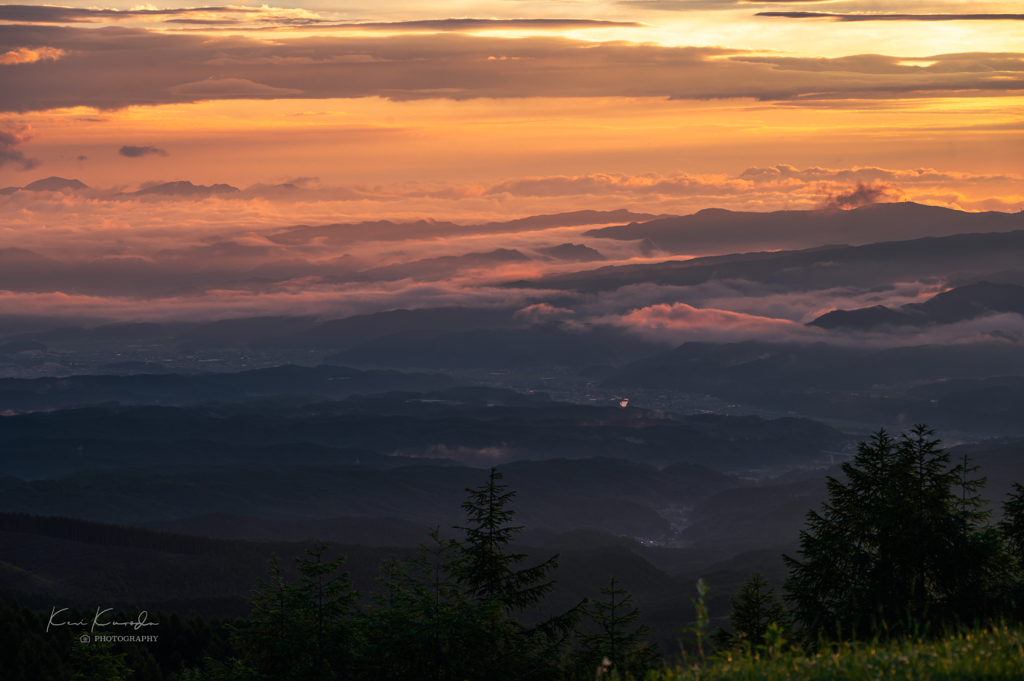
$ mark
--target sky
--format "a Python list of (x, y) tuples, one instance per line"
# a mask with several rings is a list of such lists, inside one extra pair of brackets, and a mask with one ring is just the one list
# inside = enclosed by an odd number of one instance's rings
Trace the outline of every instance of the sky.
[[(614, 243), (585, 241), (580, 228), (448, 236), (424, 227), (400, 241), (367, 238), (294, 250), (267, 238), (291, 226), (388, 220), (478, 224), (577, 210), (626, 210), (649, 215), (684, 215), (712, 207), (749, 211), (821, 208), (840, 196), (870, 195), (872, 200), (905, 200), (968, 211), (1024, 210), (1024, 14), (1019, 3), (928, 0), (767, 0), (536, 0), (311, 2), (190, 7), (185, 3), (84, 2), (0, 6), (0, 187), (20, 187), (51, 176), (80, 180), (87, 189), (0, 194), (0, 245), (65, 263), (113, 261), (188, 271), (208, 265), (237, 272), (298, 258), (334, 267), (344, 255), (364, 268), (504, 248), (531, 253), (532, 263), (503, 265), (514, 274), (580, 266), (533, 256), (561, 242), (588, 243), (614, 262), (645, 262), (652, 255)], [(20, 290), (0, 291), (4, 312), (96, 306), (97, 314), (134, 318), (149, 311), (130, 290), (79, 299), (80, 290)], [(168, 307), (218, 317), (289, 307), (285, 302), (219, 291), (217, 301)], [(320, 281), (296, 287), (315, 310), (365, 310)], [(162, 183), (182, 181), (240, 189), (205, 195), (135, 194)], [(394, 307), (399, 299), (380, 294), (378, 308)]]

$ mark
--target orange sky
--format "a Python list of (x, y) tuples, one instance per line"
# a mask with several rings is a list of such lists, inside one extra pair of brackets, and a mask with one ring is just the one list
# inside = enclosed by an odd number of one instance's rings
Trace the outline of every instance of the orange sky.
[[(49, 175), (78, 178), (94, 187), (134, 187), (146, 182), (177, 180), (245, 186), (315, 177), (318, 187), (423, 183), (462, 188), (547, 176), (738, 175), (751, 166), (876, 167), (902, 171), (930, 168), (949, 174), (1009, 176), (1009, 182), (947, 180), (932, 186), (900, 185), (909, 198), (970, 208), (1021, 208), (1022, 87), (1024, 20), (953, 20), (958, 13), (1011, 14), (1016, 3), (734, 2), (730, 0), (626, 0), (618, 2), (383, 2), (371, 7), (324, 2), (281, 10), (240, 6), (193, 11), (172, 3), (146, 12), (84, 9), (85, 4), (0, 12), (0, 76), (6, 83), (0, 127), (18, 138), (6, 144), (0, 184), (16, 186)], [(864, 16), (907, 13), (901, 20), (850, 21), (756, 16), (794, 11)], [(658, 196), (657, 203), (677, 211), (715, 204), (714, 192), (705, 196)], [(750, 207), (808, 206), (808, 198), (751, 196)], [(156, 147), (164, 153), (128, 159), (117, 154), (122, 145)], [(487, 212), (487, 206), (453, 204), (434, 217)], [(494, 210), (528, 214), (537, 202), (523, 201)], [(613, 194), (586, 196), (605, 207), (623, 198)], [(415, 202), (392, 203), (392, 214), (420, 210)], [(452, 16), (496, 20), (491, 22), (439, 22)]]
[[(67, 5), (0, 5), (0, 189), (54, 176), (82, 180), (89, 191), (0, 194), (0, 247), (26, 248), (55, 258), (138, 257), (226, 238), (264, 250), (267, 258), (286, 256), (266, 246), (266, 235), (289, 225), (386, 219), (482, 222), (584, 209), (686, 214), (711, 206), (754, 211), (813, 208), (864, 183), (885, 201), (906, 199), (968, 210), (1024, 210), (1024, 20), (1019, 3), (701, 0), (536, 1), (312, 3), (283, 8), (243, 5), (189, 9), (184, 2), (141, 7), (126, 1), (99, 8), (84, 1)], [(371, 263), (578, 239), (577, 231), (530, 236), (445, 239), (427, 234), (400, 250), (390, 243), (367, 244), (350, 253)], [(241, 194), (206, 199), (136, 198), (118, 193), (178, 180), (239, 187)], [(613, 260), (634, 261), (640, 254), (604, 244)]]

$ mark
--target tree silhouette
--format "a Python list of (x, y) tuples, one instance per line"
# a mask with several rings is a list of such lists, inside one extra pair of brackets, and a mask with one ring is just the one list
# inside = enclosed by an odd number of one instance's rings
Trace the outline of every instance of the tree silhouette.
[(800, 537), (800, 560), (783, 556), (791, 574), (786, 581), (786, 596), (803, 628), (804, 637), (812, 644), (820, 637), (866, 635), (871, 633), (908, 634), (957, 622), (966, 623), (998, 615), (1001, 605), (999, 596), (1008, 575), (1001, 534), (987, 523), (989, 516), (976, 492), (985, 481), (969, 477), (976, 470), (965, 463), (954, 467), (929, 428), (921, 424), (898, 442), (882, 429), (860, 446), (854, 460), (841, 465), (847, 482), (828, 477), (829, 500), (819, 513), (811, 511)]
[(717, 648), (723, 649), (745, 644), (752, 647), (765, 645), (765, 636), (771, 624), (779, 626), (784, 637), (788, 640), (792, 640), (791, 619), (777, 594), (760, 572), (755, 572), (743, 585), (737, 597), (729, 599), (732, 610), (729, 618), (732, 634), (720, 629), (711, 636)]
[(453, 528), (464, 532), (465, 538), (459, 546), (462, 556), (456, 563), (456, 578), (474, 601), (481, 628), (473, 638), (478, 650), (474, 655), (479, 662), (472, 678), (495, 680), (505, 678), (557, 676), (561, 653), (570, 641), (582, 616), (585, 600), (566, 613), (548, 617), (531, 627), (524, 626), (513, 616), (528, 608), (535, 608), (554, 587), (554, 581), (549, 579), (550, 573), (558, 567), (556, 555), (534, 567), (517, 568), (528, 557), (525, 553), (509, 551), (512, 538), (524, 528), (513, 525), (514, 513), (508, 506), (516, 495), (500, 482), (504, 476), (492, 467), (487, 483), (475, 489), (466, 488), (468, 499), (461, 505), (467, 516), (467, 525)]
[(611, 668), (623, 674), (639, 677), (652, 666), (656, 657), (656, 646), (649, 645), (646, 639), (649, 629), (646, 625), (635, 627), (641, 611), (633, 605), (632, 595), (612, 576), (609, 586), (601, 588), (601, 594), (607, 598), (593, 600), (588, 607), (588, 614), (600, 630), (596, 633), (577, 635), (582, 649), (576, 666), (581, 669), (581, 678), (592, 678), (596, 669), (606, 660)]

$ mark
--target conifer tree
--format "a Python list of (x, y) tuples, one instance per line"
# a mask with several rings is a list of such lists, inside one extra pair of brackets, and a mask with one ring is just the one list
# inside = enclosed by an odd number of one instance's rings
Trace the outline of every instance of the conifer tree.
[(921, 633), (925, 628), (968, 622), (998, 615), (1000, 586), (1006, 579), (1006, 561), (1000, 534), (987, 523), (988, 515), (976, 493), (985, 480), (970, 477), (975, 469), (966, 464), (951, 466), (949, 454), (940, 449), (932, 431), (922, 424), (898, 442), (882, 429), (859, 448), (854, 460), (841, 466), (847, 482), (828, 477), (829, 500), (820, 513), (810, 512), (800, 538), (800, 561), (784, 555), (790, 573), (785, 589), (808, 642), (814, 643), (818, 637)]
[(1008, 549), (1019, 565), (1024, 565), (1024, 486), (1014, 481), (1011, 493), (1003, 505), (1003, 520), (998, 524), (1007, 542)]
[(304, 558), (297, 558), (299, 578), (296, 582), (288, 582), (276, 556), (270, 561), (268, 582), (261, 580), (252, 600), (252, 614), (247, 627), (238, 630), (236, 638), (244, 659), (239, 662), (244, 671), (234, 671), (235, 676), (244, 676), (250, 672), (256, 677), (262, 676), (291, 681), (322, 681), (343, 675), (349, 663), (351, 635), (349, 617), (359, 593), (353, 590), (348, 573), (338, 573), (345, 560), (344, 555), (330, 562), (324, 558), (330, 544), (315, 541)]
[(503, 475), (492, 467), (487, 483), (476, 489), (467, 488), (468, 499), (462, 506), (467, 516), (467, 525), (454, 528), (465, 533), (465, 540), (459, 545), (462, 554), (456, 565), (456, 579), (465, 588), (475, 607), (473, 616), (479, 627), (471, 642), (477, 664), (470, 675), (464, 677), (497, 681), (503, 678), (543, 678), (557, 676), (560, 655), (570, 641), (582, 614), (586, 600), (564, 614), (548, 617), (532, 627), (523, 626), (515, 616), (530, 608), (535, 608), (553, 588), (555, 582), (548, 577), (558, 566), (557, 555), (534, 567), (522, 568), (517, 567), (529, 556), (523, 553), (509, 551), (512, 538), (524, 528), (511, 524), (515, 514), (508, 506), (515, 497), (501, 482)]
[(364, 677), (384, 680), (417, 678), (442, 680), (466, 678), (466, 669), (471, 670), (475, 659), (470, 651), (480, 625), (475, 606), (456, 577), (462, 557), (460, 543), (442, 538), (438, 527), (430, 531), (431, 543), (419, 545), (415, 553), (400, 561), (393, 558), (382, 565), (380, 581), (384, 589), (373, 594), (373, 605), (365, 610), (360, 625), (360, 670)]
[(465, 488), (469, 498), (461, 505), (467, 516), (468, 526), (453, 528), (465, 532), (464, 550), (465, 560), (461, 567), (459, 579), (480, 602), (496, 601), (508, 615), (535, 606), (553, 589), (554, 581), (545, 581), (550, 573), (558, 567), (557, 555), (534, 567), (514, 569), (528, 557), (525, 553), (509, 553), (508, 548), (515, 534), (523, 530), (523, 526), (513, 526), (514, 511), (506, 507), (516, 497), (516, 492), (507, 491), (507, 485), (498, 484), (504, 475), (492, 467), (487, 483), (477, 489)]
[(328, 542), (314, 541), (305, 558), (300, 559), (298, 567), (300, 578), (293, 586), (292, 595), (296, 602), (296, 607), (308, 625), (315, 647), (311, 652), (310, 671), (312, 678), (322, 681), (342, 675), (350, 663), (351, 633), (349, 617), (360, 594), (353, 590), (349, 573), (339, 572), (347, 558), (343, 555), (333, 560), (326, 560), (325, 554), (329, 547)]
[(601, 594), (607, 598), (593, 600), (587, 609), (590, 617), (599, 628), (598, 633), (578, 634), (581, 649), (576, 666), (581, 671), (580, 678), (593, 678), (596, 669), (607, 659), (610, 668), (616, 670), (622, 675), (639, 678), (654, 665), (657, 653), (657, 647), (646, 642), (649, 629), (646, 625), (635, 626), (641, 611), (633, 605), (632, 595), (612, 576), (609, 586), (601, 588)]
[(765, 636), (770, 625), (776, 625), (780, 627), (782, 635), (788, 640), (792, 640), (791, 619), (777, 594), (760, 572), (756, 572), (743, 584), (737, 598), (729, 598), (732, 610), (729, 618), (732, 634), (720, 629), (711, 636), (717, 648), (722, 649), (747, 644), (752, 648), (765, 645)]
[(1012, 486), (1012, 491), (1003, 504), (1003, 519), (998, 524), (1007, 546), (1007, 550), (1011, 561), (1011, 570), (1013, 577), (1005, 595), (1005, 599), (1009, 604), (1014, 619), (1019, 622), (1024, 620), (1024, 486), (1015, 482)]
[(129, 681), (135, 672), (126, 665), (127, 653), (114, 654), (113, 649), (113, 642), (94, 639), (87, 631), (83, 631), (79, 637), (74, 642), (71, 652), (71, 661), (74, 672), (73, 681)]

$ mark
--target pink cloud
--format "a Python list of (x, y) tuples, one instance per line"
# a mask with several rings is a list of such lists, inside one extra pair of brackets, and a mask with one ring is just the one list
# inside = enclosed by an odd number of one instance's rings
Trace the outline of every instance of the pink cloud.
[(54, 61), (62, 58), (67, 55), (66, 51), (61, 49), (43, 46), (45, 47), (28, 48), (24, 47), (9, 51), (0, 55), (0, 65), (12, 65), (32, 63), (45, 60)]
[(777, 319), (718, 309), (700, 309), (684, 303), (655, 305), (635, 310), (623, 315), (606, 318), (602, 321), (626, 328), (649, 337), (678, 344), (690, 341), (726, 341), (731, 342), (754, 339), (778, 341), (796, 341), (811, 342), (827, 335), (819, 330), (786, 319)]

